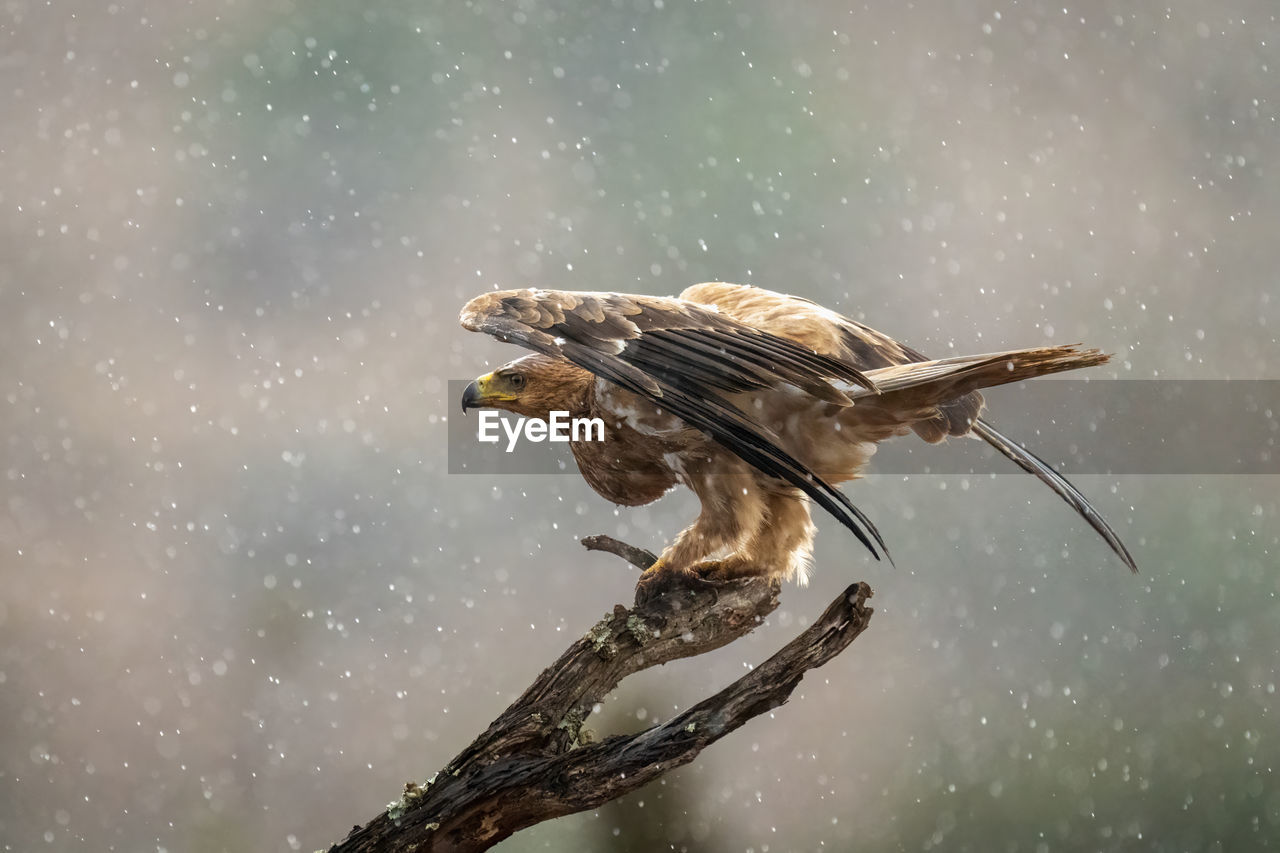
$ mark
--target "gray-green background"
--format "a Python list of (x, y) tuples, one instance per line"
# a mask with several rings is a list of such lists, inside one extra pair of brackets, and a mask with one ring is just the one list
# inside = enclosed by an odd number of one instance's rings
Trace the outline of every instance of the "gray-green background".
[[(464, 300), (496, 285), (673, 293), (700, 279), (744, 281), (811, 297), (937, 355), (1080, 340), (1118, 354), (1098, 378), (1278, 378), (1279, 32), (1273, 2), (930, 3), (600, 2), (11, 2), (0, 17), (0, 766), (0, 842), (5, 850), (315, 850), (448, 761), (572, 639), (630, 591), (635, 576), (610, 557), (584, 554), (576, 538), (602, 531), (657, 549), (697, 511), (688, 493), (617, 512), (573, 477), (449, 476), (446, 463), (447, 380), (474, 376), (518, 353), (455, 326)], [(748, 640), (626, 683), (589, 725), (607, 733), (667, 718), (766, 657), (852, 579), (876, 588), (873, 629), (778, 709), (626, 801), (517, 834), (502, 850), (1239, 850), (1280, 843), (1276, 681), (1280, 647), (1276, 477), (1086, 476), (1079, 481), (1131, 544), (1144, 573), (1134, 579), (1081, 522), (1029, 477), (875, 476), (846, 489), (892, 543), (897, 569), (873, 562), (837, 524), (821, 518), (814, 585), (786, 588), (781, 609)], [(1143, 434), (1153, 442), (1176, 425), (1154, 413)]]

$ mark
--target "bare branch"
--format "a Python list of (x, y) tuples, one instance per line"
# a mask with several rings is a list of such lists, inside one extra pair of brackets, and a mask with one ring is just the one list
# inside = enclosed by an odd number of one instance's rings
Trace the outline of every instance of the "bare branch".
[(602, 551), (615, 554), (643, 571), (647, 569), (657, 561), (657, 557), (647, 550), (629, 544), (605, 535), (585, 536), (581, 541), (584, 547), (593, 551)]
[[(330, 851), (480, 851), (534, 823), (597, 806), (640, 787), (670, 769), (690, 762), (701, 750), (754, 717), (784, 703), (808, 670), (825, 664), (865, 629), (873, 609), (865, 605), (872, 592), (866, 584), (854, 584), (838, 597), (812, 626), (759, 666), (723, 690), (664, 723), (637, 734), (609, 737), (598, 743), (586, 743), (581, 726), (595, 705), (628, 675), (653, 666), (716, 649), (749, 632), (778, 606), (779, 582), (760, 577), (670, 589), (627, 609), (620, 605), (565, 651), (512, 705), (426, 785), (408, 784), (401, 799)], [(610, 551), (643, 568), (654, 555), (608, 537), (590, 537), (587, 548)]]

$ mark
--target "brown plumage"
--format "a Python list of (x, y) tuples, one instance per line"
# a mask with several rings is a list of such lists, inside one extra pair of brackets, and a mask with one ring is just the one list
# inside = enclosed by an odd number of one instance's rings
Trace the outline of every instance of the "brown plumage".
[(539, 290), (496, 291), (475, 298), (462, 310), (461, 325), (529, 348), (535, 352), (473, 382), (464, 394), (463, 407), (491, 406), (538, 418), (560, 409), (575, 417), (601, 417), (606, 426), (604, 441), (570, 443), (584, 479), (602, 496), (621, 505), (646, 504), (682, 482), (701, 499), (701, 515), (665, 549), (652, 573), (689, 570), (722, 577), (770, 573), (806, 580), (814, 530), (808, 507), (811, 499), (845, 525), (877, 556), (888, 551), (874, 525), (835, 485), (859, 477), (880, 440), (913, 431), (930, 443), (967, 433), (979, 437), (1047, 484), (1083, 516), (1131, 568), (1137, 569), (1125, 546), (1082, 494), (1048, 465), (982, 420), (982, 388), (1104, 363), (1108, 355), (1074, 346), (1045, 347), (934, 361), (872, 329), (804, 299), (741, 285), (710, 283), (691, 286), (678, 298)]

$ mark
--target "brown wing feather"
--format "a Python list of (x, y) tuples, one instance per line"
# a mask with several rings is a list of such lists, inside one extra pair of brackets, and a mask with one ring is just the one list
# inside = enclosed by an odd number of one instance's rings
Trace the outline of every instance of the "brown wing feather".
[[(790, 383), (825, 401), (848, 405), (848, 397), (830, 383), (832, 379), (874, 388), (861, 369), (812, 349), (801, 342), (778, 335), (707, 308), (671, 298), (608, 293), (537, 290), (502, 291), (481, 295), (464, 307), (460, 320), (465, 328), (486, 333), (556, 357), (567, 357), (570, 349), (581, 346), (619, 359), (627, 367), (643, 363), (649, 371), (684, 372), (687, 359), (715, 369), (715, 390), (744, 391)], [(635, 372), (620, 368), (652, 393), (657, 390), (652, 382)]]
[[(817, 351), (865, 371), (927, 360), (926, 356), (878, 331), (806, 299), (750, 286), (715, 282), (692, 285), (681, 294), (682, 299), (713, 308), (744, 323), (797, 341)], [(984, 405), (981, 393), (974, 392), (940, 403), (936, 417), (913, 423), (911, 428), (927, 441), (936, 443), (949, 436), (966, 434)]]
[(830, 378), (875, 388), (859, 370), (798, 343), (752, 327), (719, 312), (672, 298), (543, 290), (520, 290), (489, 293), (472, 300), (463, 310), (460, 319), (462, 326), (568, 361), (649, 400), (706, 433), (749, 464), (800, 489), (852, 531), (877, 558), (888, 550), (873, 523), (844, 495), (784, 449), (775, 433), (724, 399), (726, 394), (791, 383), (826, 401), (848, 406), (849, 398), (829, 383)]

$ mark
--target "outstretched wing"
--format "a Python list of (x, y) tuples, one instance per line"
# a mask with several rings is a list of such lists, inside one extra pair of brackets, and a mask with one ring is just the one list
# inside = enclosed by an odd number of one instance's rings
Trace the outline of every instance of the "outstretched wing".
[[(680, 297), (707, 306), (756, 326), (797, 338), (817, 350), (836, 359), (868, 371), (909, 363), (928, 361), (928, 357), (878, 331), (809, 300), (749, 286), (718, 282), (691, 285)], [(999, 452), (1044, 483), (1078, 513), (1099, 534), (1130, 569), (1137, 572), (1135, 561), (1116, 533), (1086, 497), (1070, 481), (1041, 458), (1001, 432), (979, 415), (984, 406), (982, 395), (975, 390), (938, 406), (938, 417), (916, 423), (912, 428), (926, 441), (937, 442), (949, 436), (971, 434), (985, 441)]]
[(677, 299), (607, 293), (568, 292), (536, 289), (495, 292), (476, 297), (464, 307), (460, 319), (463, 327), (564, 359), (649, 400), (706, 433), (749, 464), (800, 489), (852, 531), (877, 558), (888, 551), (875, 525), (839, 491), (784, 450), (776, 434), (727, 401), (727, 394), (791, 384), (827, 402), (849, 406), (849, 397), (830, 382), (835, 379), (873, 390), (875, 386), (859, 369), (795, 342), (752, 327), (717, 311)]

